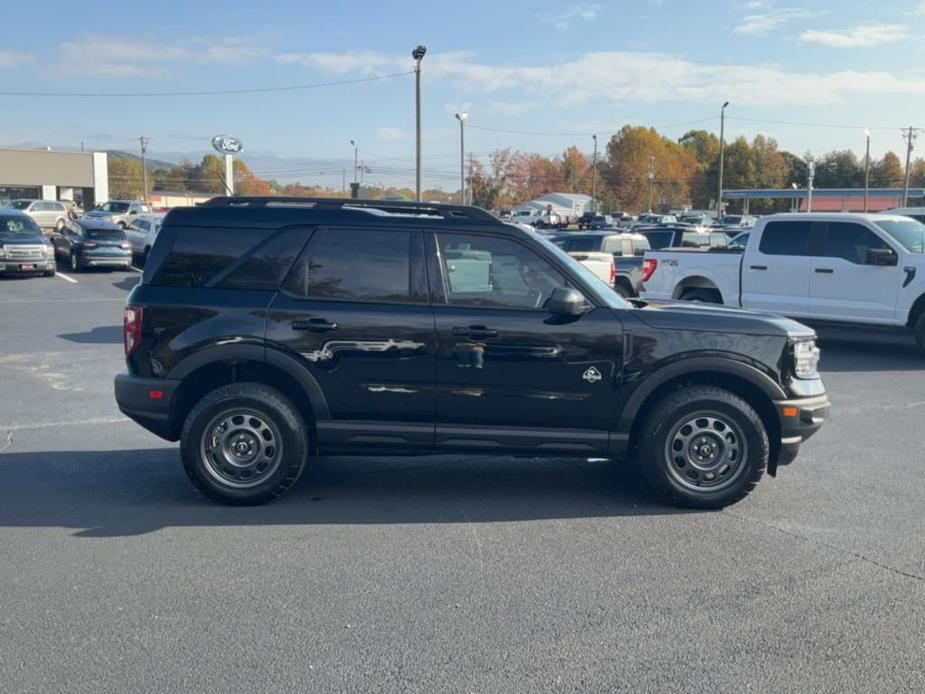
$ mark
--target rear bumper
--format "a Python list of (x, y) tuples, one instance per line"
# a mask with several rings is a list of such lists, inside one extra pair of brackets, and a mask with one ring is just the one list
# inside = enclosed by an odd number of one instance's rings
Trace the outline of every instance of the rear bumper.
[(131, 251), (126, 251), (125, 255), (113, 256), (95, 256), (91, 254), (84, 253), (80, 255), (81, 263), (86, 267), (121, 267), (131, 263), (132, 259), (132, 255)]
[(178, 436), (174, 429), (171, 415), (174, 395), (181, 381), (165, 379), (144, 378), (121, 372), (115, 378), (114, 387), (116, 400), (120, 411), (149, 431), (162, 438), (172, 441), (177, 440)]
[(814, 397), (774, 401), (780, 419), (781, 429), (781, 438), (780, 453), (777, 461), (777, 465), (786, 465), (794, 461), (797, 455), (801, 444), (819, 430), (828, 417), (830, 409), (830, 402), (825, 394)]

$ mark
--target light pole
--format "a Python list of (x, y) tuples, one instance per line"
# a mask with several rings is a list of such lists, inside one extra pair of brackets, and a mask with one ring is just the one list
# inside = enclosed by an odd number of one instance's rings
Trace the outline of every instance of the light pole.
[(904, 133), (907, 143), (907, 151), (905, 171), (903, 198), (902, 206), (906, 207), (908, 203), (910, 181), (911, 163), (911, 156), (917, 135), (915, 130), (911, 125), (908, 130), (908, 135)]
[(353, 178), (354, 183), (358, 183), (358, 146), (355, 141), (351, 139), (350, 143), (354, 148), (355, 152), (354, 165), (354, 180)]
[(422, 45), (418, 45), (412, 52), (412, 56), (415, 61), (414, 74), (415, 72), (415, 100), (416, 122), (416, 201), (421, 202), (421, 170), (422, 162), (421, 113), (421, 62), (426, 53), (426, 47)]
[(808, 182), (807, 205), (807, 212), (812, 212), (813, 192), (813, 185), (815, 170), (815, 165), (814, 161), (810, 161), (808, 165)]
[(464, 139), (464, 124), (468, 116), (468, 112), (460, 112), (455, 114), (456, 119), (459, 121), (460, 127), (460, 194), (461, 204), (466, 204), (465, 172), (465, 167), (464, 158), (465, 154)]
[(863, 211), (867, 214), (869, 207), (869, 183), (870, 161), (870, 142), (871, 134), (869, 129), (865, 130), (866, 139), (865, 172), (864, 206)]
[(653, 188), (655, 175), (654, 168), (655, 160), (655, 156), (650, 156), (650, 167), (647, 175), (649, 180), (648, 203), (648, 212), (652, 214), (652, 206)]
[(596, 134), (592, 135), (593, 143), (592, 172), (591, 199), (591, 212), (596, 213), (596, 207), (595, 203), (596, 197), (596, 171), (597, 149), (597, 145), (598, 143)]
[(143, 200), (146, 204), (148, 201), (148, 186), (146, 162), (146, 155), (147, 147), (150, 141), (143, 136), (138, 138), (141, 146), (141, 157), (143, 180)]
[(727, 101), (722, 105), (721, 112), (720, 152), (718, 184), (717, 209), (717, 221), (723, 217), (722, 210), (723, 185), (724, 169), (724, 130), (725, 110), (730, 103)]

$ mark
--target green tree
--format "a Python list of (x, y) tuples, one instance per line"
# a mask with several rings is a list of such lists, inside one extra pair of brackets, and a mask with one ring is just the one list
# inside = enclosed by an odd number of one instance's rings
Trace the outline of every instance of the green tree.
[(871, 187), (901, 187), (904, 182), (904, 168), (898, 156), (893, 152), (889, 150), (882, 159), (872, 164), (870, 177), (871, 177)]
[(108, 174), (110, 197), (114, 199), (138, 199), (142, 197), (143, 191), (143, 169), (140, 161), (126, 158), (111, 158), (108, 163)]

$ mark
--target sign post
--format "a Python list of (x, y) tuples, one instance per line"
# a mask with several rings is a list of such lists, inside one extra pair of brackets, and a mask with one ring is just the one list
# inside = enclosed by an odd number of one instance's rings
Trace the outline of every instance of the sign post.
[(224, 135), (217, 135), (211, 139), (212, 145), (215, 150), (224, 156), (224, 185), (227, 196), (234, 196), (234, 182), (233, 155), (240, 153), (243, 149), (243, 144), (235, 138)]

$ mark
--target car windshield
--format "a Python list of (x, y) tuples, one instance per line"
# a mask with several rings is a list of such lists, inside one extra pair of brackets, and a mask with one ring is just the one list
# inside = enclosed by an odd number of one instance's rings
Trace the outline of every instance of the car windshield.
[(914, 253), (925, 253), (925, 225), (917, 221), (911, 219), (905, 220), (900, 220), (888, 219), (875, 221), (876, 225), (898, 242), (909, 252)]
[(32, 202), (28, 200), (14, 200), (9, 203), (8, 207), (13, 209), (22, 210), (27, 209)]
[(37, 224), (31, 218), (25, 217), (18, 217), (0, 216), (0, 236), (32, 237), (41, 235), (41, 231)]
[(615, 292), (611, 290), (610, 286), (591, 271), (541, 234), (531, 230), (526, 232), (551, 252), (575, 274), (592, 287), (605, 287), (607, 291), (599, 291), (599, 296), (605, 301), (607, 306), (611, 308), (624, 309), (632, 308), (632, 305), (627, 302)]
[(107, 212), (122, 213), (127, 212), (129, 208), (129, 204), (124, 202), (108, 202), (104, 204), (98, 209)]

